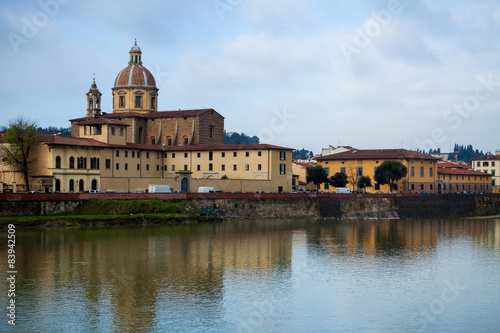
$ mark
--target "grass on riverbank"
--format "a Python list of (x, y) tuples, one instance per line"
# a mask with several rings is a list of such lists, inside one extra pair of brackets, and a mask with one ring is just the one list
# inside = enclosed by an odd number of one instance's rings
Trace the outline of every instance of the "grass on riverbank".
[(91, 199), (80, 205), (71, 211), (53, 215), (33, 216), (18, 216), (0, 217), (0, 226), (4, 226), (10, 223), (16, 223), (26, 226), (49, 226), (72, 225), (118, 224), (129, 223), (164, 223), (171, 224), (204, 222), (207, 221), (219, 221), (221, 218), (204, 216), (201, 210), (188, 204), (186, 200), (133, 199), (117, 200), (103, 200)]

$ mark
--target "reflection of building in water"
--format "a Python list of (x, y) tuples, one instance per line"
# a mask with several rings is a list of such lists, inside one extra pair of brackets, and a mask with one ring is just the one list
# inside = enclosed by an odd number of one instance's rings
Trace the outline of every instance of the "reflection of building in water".
[(369, 255), (376, 255), (388, 251), (404, 250), (405, 251), (417, 251), (421, 249), (433, 248), (437, 245), (438, 235), (437, 221), (411, 220), (413, 221), (376, 221), (378, 222), (367, 221), (351, 222), (339, 225), (335, 227), (330, 226), (320, 228), (320, 238), (328, 241), (327, 247), (337, 253), (356, 255), (362, 253)]
[[(213, 304), (223, 297), (223, 279), (225, 271), (233, 268), (264, 272), (290, 266), (292, 251), (292, 230), (265, 228), (246, 223), (241, 224), (182, 227), (139, 229), (121, 229), (80, 231), (58, 234), (53, 238), (37, 237), (30, 241), (22, 241), (18, 248), (24, 260), (20, 262), (18, 270), (23, 273), (23, 278), (36, 281), (30, 290), (24, 289), (32, 299), (41, 299), (46, 304), (52, 303), (54, 296), (54, 287), (65, 298), (80, 302), (90, 313), (99, 311), (103, 303), (107, 303), (117, 327), (122, 327), (128, 330), (143, 327), (145, 322), (154, 322), (160, 299), (174, 297), (181, 302), (195, 295), (210, 298)], [(22, 253), (31, 253), (27, 257)]]

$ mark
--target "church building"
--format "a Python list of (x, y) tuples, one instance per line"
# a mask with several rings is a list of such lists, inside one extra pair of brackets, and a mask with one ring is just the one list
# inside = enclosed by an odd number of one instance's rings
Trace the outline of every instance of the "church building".
[[(213, 109), (180, 110), (176, 111), (158, 111), (158, 90), (153, 74), (143, 65), (141, 48), (136, 43), (130, 48), (128, 66), (119, 72), (112, 88), (113, 108), (112, 113), (101, 112), (102, 96), (94, 79), (87, 94), (86, 113), (85, 117), (70, 120), (73, 137), (63, 137), (52, 135), (42, 135), (42, 141), (36, 152), (30, 168), (31, 189), (46, 192), (81, 192), (89, 190), (99, 190), (103, 192), (146, 192), (150, 184), (171, 186), (175, 191), (194, 192), (201, 186), (209, 186), (228, 192), (253, 192), (260, 191), (273, 192), (292, 191), (292, 149), (268, 144), (236, 145), (224, 145), (224, 117)], [(0, 169), (0, 186), (9, 188), (14, 183), (18, 191), (24, 187), (22, 178), (3, 165)]]

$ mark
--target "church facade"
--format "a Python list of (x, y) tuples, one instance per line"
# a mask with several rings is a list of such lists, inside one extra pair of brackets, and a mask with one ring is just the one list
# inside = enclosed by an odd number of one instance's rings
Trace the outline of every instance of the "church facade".
[[(180, 110), (176, 111), (158, 111), (158, 90), (153, 74), (142, 64), (142, 52), (136, 42), (130, 50), (128, 66), (119, 72), (112, 87), (113, 107), (112, 113), (101, 112), (102, 96), (94, 80), (87, 95), (87, 108), (85, 117), (70, 120), (73, 137), (63, 137), (52, 135), (42, 135), (41, 143), (35, 152), (33, 161), (30, 167), (31, 189), (47, 192), (81, 192), (89, 190), (99, 190), (103, 192), (145, 192), (150, 184), (169, 185), (176, 191), (196, 192), (199, 186), (210, 186), (218, 190), (233, 192), (253, 192), (257, 191), (278, 192), (292, 190), (292, 149), (266, 144), (244, 145), (224, 145), (224, 117), (213, 109)], [(23, 178), (12, 172), (4, 164), (1, 168), (0, 186), (9, 188), (14, 183), (18, 190), (23, 190)]]

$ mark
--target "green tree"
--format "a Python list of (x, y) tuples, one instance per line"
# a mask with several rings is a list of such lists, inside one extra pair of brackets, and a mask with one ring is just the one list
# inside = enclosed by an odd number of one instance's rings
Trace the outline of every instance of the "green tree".
[(36, 124), (23, 116), (20, 116), (10, 121), (4, 139), (7, 144), (2, 149), (2, 158), (4, 162), (14, 170), (23, 174), (26, 186), (26, 190), (30, 191), (29, 182), (29, 165), (32, 161), (32, 152), (39, 145), (40, 136), (37, 132)]
[(307, 169), (306, 181), (308, 182), (312, 182), (317, 186), (317, 190), (319, 191), (319, 187), (320, 185), (329, 181), (328, 176), (326, 171), (322, 166), (318, 165), (314, 167), (312, 167)]
[(374, 180), (378, 183), (382, 185), (387, 184), (390, 186), (390, 191), (392, 192), (395, 184), (401, 179), (407, 175), (407, 167), (402, 164), (402, 163), (398, 161), (388, 160), (390, 161), (385, 161), (375, 170)]
[(370, 177), (368, 176), (362, 176), (358, 179), (357, 186), (358, 188), (363, 189), (364, 192), (366, 192), (366, 187), (371, 187), (372, 185), (372, 181)]
[(348, 182), (348, 178), (346, 174), (342, 172), (337, 172), (331, 177), (330, 178), (330, 185), (336, 187), (345, 187)]

